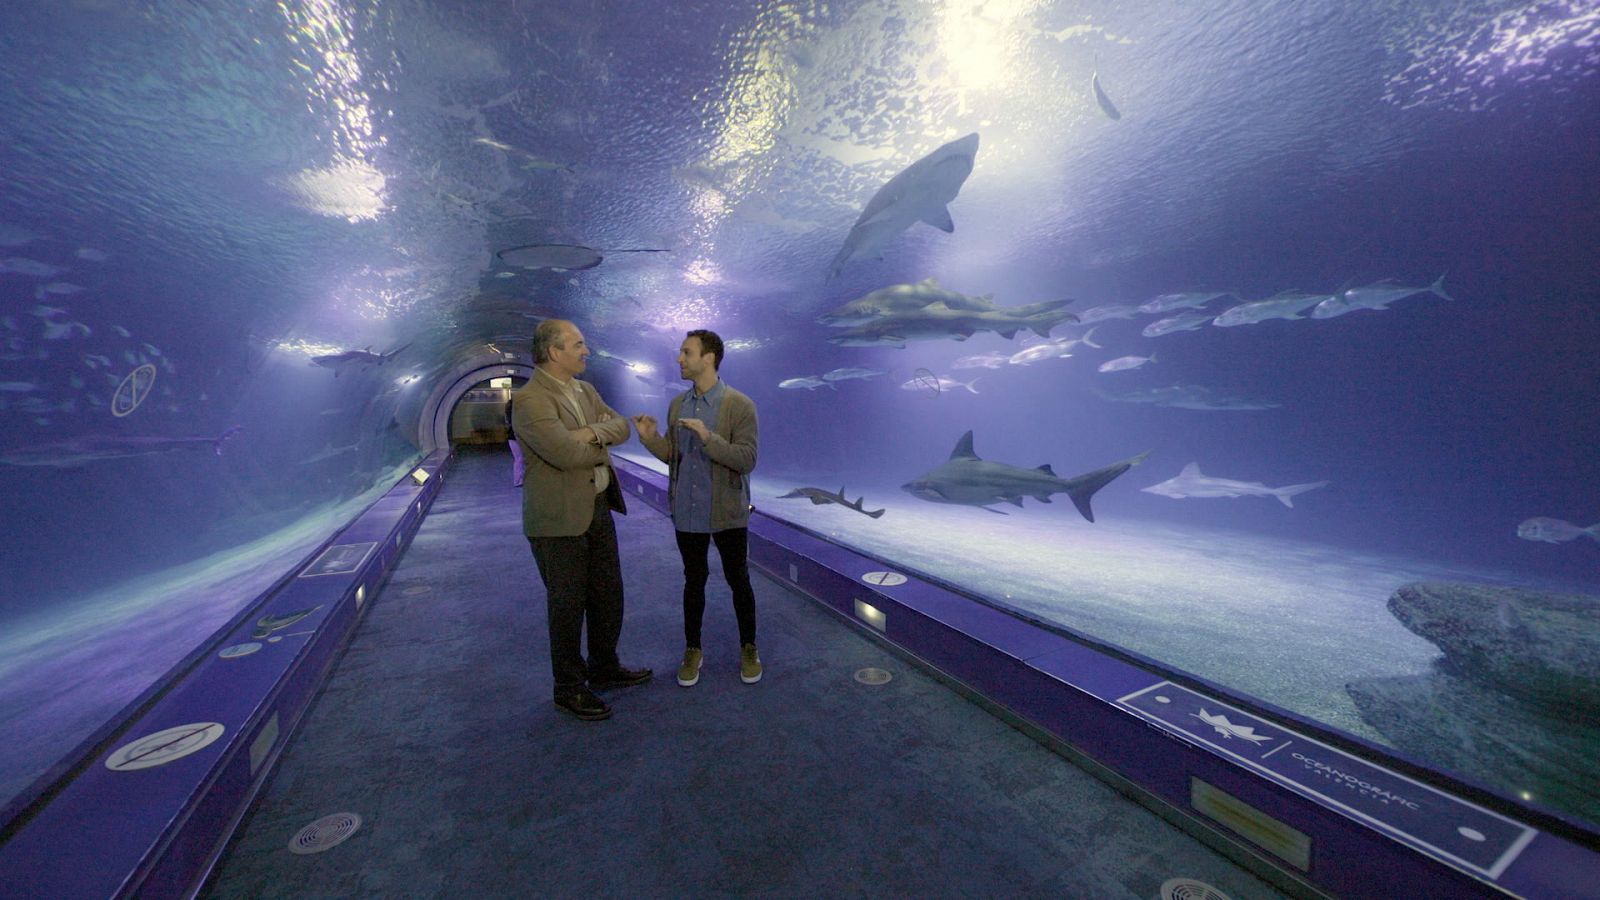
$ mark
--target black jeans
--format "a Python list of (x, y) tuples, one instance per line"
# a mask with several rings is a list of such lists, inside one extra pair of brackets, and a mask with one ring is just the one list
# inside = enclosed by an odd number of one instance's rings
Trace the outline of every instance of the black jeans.
[[(617, 650), (623, 615), (623, 587), (614, 521), (605, 494), (597, 494), (592, 522), (585, 534), (569, 537), (528, 537), (547, 595), (547, 615), (555, 694), (561, 696), (582, 688), (590, 675), (614, 671), (619, 665)], [(585, 620), (588, 627), (588, 665), (581, 651)]]
[(748, 572), (747, 558), (748, 528), (736, 528), (709, 533), (676, 532), (677, 541), (683, 561), (685, 580), (683, 597), (686, 646), (697, 648), (701, 647), (701, 626), (705, 604), (705, 589), (709, 574), (708, 559), (709, 543), (714, 539), (721, 559), (724, 576), (731, 590), (741, 644), (754, 644), (756, 635), (755, 600)]

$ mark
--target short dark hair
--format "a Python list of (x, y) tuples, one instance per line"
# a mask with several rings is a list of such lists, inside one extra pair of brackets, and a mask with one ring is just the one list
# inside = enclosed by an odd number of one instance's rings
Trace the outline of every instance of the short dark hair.
[(535, 364), (550, 362), (549, 351), (552, 346), (565, 349), (561, 342), (565, 328), (573, 323), (562, 319), (548, 318), (541, 321), (536, 328), (532, 344), (532, 348)]
[(696, 329), (688, 332), (686, 337), (699, 338), (702, 355), (710, 353), (714, 356), (713, 371), (719, 371), (721, 362), (724, 356), (724, 344), (721, 338), (714, 332), (704, 329)]

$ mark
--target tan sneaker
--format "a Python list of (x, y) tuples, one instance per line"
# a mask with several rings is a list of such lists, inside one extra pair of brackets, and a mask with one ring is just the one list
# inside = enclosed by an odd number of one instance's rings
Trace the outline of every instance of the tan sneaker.
[(759, 658), (757, 648), (753, 643), (742, 644), (740, 672), (741, 681), (746, 684), (753, 684), (762, 680), (763, 668)]
[(677, 681), (680, 686), (689, 687), (697, 684), (702, 661), (702, 652), (700, 648), (686, 648), (683, 660), (677, 672)]

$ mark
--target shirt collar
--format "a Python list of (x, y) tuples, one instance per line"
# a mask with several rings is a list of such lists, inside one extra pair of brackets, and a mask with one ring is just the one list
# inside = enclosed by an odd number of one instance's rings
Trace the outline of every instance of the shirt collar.
[(690, 394), (692, 398), (708, 401), (721, 399), (724, 383), (720, 377), (710, 390), (706, 391), (703, 395), (698, 392), (698, 388), (691, 387)]
[(548, 373), (545, 369), (536, 367), (535, 370), (537, 374), (543, 376), (556, 387), (561, 390), (569, 393), (576, 389), (575, 384), (576, 379), (570, 379), (565, 382)]

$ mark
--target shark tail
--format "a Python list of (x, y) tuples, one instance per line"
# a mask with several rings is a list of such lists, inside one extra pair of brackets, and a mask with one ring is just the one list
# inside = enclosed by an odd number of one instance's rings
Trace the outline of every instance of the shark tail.
[(1081, 337), (1082, 342), (1088, 346), (1098, 349), (1104, 349), (1103, 346), (1093, 342), (1091, 339), (1098, 326), (1095, 326), (1088, 329)]
[(1326, 486), (1328, 481), (1316, 482), (1285, 486), (1270, 492), (1286, 507), (1293, 508), (1292, 497), (1305, 492)]
[(1453, 302), (1455, 298), (1446, 293), (1443, 286), (1445, 276), (1442, 274), (1429, 286), (1429, 291), (1445, 300)]
[(1151, 451), (1146, 451), (1133, 457), (1071, 479), (1067, 483), (1066, 491), (1077, 509), (1090, 523), (1095, 521), (1090, 501), (1095, 493), (1134, 466), (1144, 461)]
[(873, 511), (859, 510), (873, 519), (881, 518), (887, 510), (881, 509)]
[(222, 456), (224, 444), (237, 433), (242, 430), (242, 426), (236, 425), (226, 430), (217, 438), (213, 442), (214, 451), (218, 456)]
[(1596, 541), (1600, 543), (1600, 523), (1596, 523), (1596, 524), (1584, 529), (1583, 532)]

